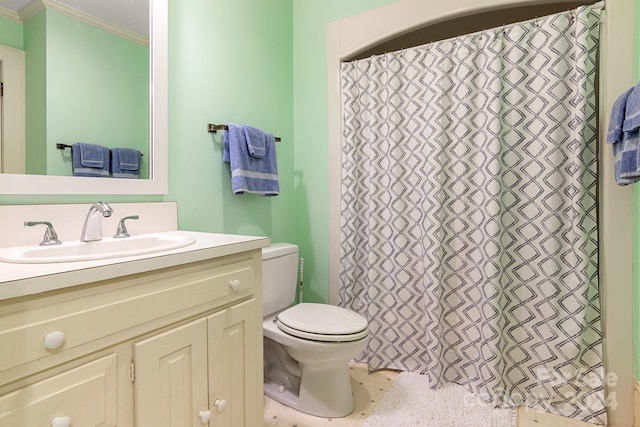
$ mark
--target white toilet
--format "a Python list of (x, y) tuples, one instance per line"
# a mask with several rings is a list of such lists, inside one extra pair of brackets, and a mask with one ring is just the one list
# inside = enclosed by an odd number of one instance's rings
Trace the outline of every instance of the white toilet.
[(353, 311), (328, 304), (303, 303), (291, 306), (295, 300), (297, 285), (298, 257), (298, 246), (279, 242), (263, 249), (263, 323), (264, 345), (264, 393), (275, 400), (302, 412), (322, 417), (342, 417), (351, 413), (354, 408), (348, 365), (348, 361), (362, 352), (366, 346), (368, 334), (366, 319)]

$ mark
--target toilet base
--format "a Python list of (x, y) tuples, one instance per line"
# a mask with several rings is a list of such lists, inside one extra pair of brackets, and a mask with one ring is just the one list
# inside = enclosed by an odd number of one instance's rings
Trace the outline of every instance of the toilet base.
[(326, 342), (300, 339), (285, 333), (274, 324), (273, 316), (263, 319), (264, 391), (266, 395), (277, 401), (302, 412), (321, 417), (336, 418), (347, 416), (353, 412), (354, 406), (348, 362), (362, 352), (366, 347), (368, 336), (356, 341)]
[(321, 417), (332, 418), (344, 417), (352, 413), (354, 409), (354, 404), (348, 366), (345, 362), (343, 366), (324, 367), (323, 369), (305, 369), (302, 365), (302, 374), (299, 389), (295, 387), (286, 387), (276, 378), (265, 379), (264, 388), (265, 395), (285, 405), (302, 412)]

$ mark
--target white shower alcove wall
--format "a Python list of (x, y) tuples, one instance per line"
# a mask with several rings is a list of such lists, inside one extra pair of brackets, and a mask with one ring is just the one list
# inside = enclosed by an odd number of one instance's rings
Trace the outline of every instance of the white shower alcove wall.
[[(338, 300), (340, 237), (340, 202), (342, 116), (340, 74), (340, 63), (397, 37), (448, 21), (471, 15), (486, 17), (487, 13), (510, 9), (559, 4), (575, 5), (576, 1), (464, 0), (452, 0), (445, 2), (426, 2), (422, 0), (401, 0), (396, 3), (328, 24), (327, 29), (329, 203), (329, 301), (335, 305)], [(615, 405), (608, 408), (609, 426), (633, 426), (634, 362), (633, 357), (633, 192), (632, 186), (618, 187), (613, 178), (613, 161), (610, 149), (600, 142), (599, 222), (600, 242), (600, 281), (604, 345), (605, 368), (609, 376), (606, 393)], [(616, 98), (634, 84), (634, 0), (606, 0), (606, 18), (602, 28), (600, 51), (600, 140), (604, 141), (611, 108)], [(494, 24), (488, 23), (485, 28)]]

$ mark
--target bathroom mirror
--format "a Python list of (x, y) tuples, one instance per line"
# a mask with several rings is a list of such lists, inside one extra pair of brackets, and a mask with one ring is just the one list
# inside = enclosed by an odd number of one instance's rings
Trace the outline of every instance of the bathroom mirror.
[[(149, 179), (126, 179), (18, 174), (0, 174), (0, 194), (89, 194), (166, 194), (168, 189), (167, 160), (167, 118), (168, 114), (167, 97), (167, 60), (168, 38), (168, 0), (149, 0), (150, 25), (149, 42), (150, 60), (149, 109), (150, 113), (149, 124), (149, 136), (150, 141), (149, 154), (145, 153), (145, 161), (148, 165)], [(51, 145), (57, 141), (47, 141)]]

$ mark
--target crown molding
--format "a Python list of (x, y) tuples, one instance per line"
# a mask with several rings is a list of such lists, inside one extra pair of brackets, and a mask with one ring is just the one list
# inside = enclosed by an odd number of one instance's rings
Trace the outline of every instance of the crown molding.
[(26, 22), (37, 14), (42, 10), (46, 8), (42, 0), (32, 0), (29, 4), (22, 9), (18, 11), (18, 15), (20, 18), (21, 22), (25, 23)]
[[(83, 12), (63, 4), (56, 0), (34, 0), (17, 13), (18, 22), (26, 22), (38, 13), (44, 9), (52, 10), (78, 20), (87, 24), (114, 34), (134, 42), (145, 46), (149, 46), (149, 39), (139, 34), (116, 25), (94, 16)], [(0, 14), (3, 12), (0, 9)]]
[(19, 15), (14, 11), (4, 7), (0, 7), (0, 17), (10, 20), (15, 22), (22, 23), (22, 22)]

